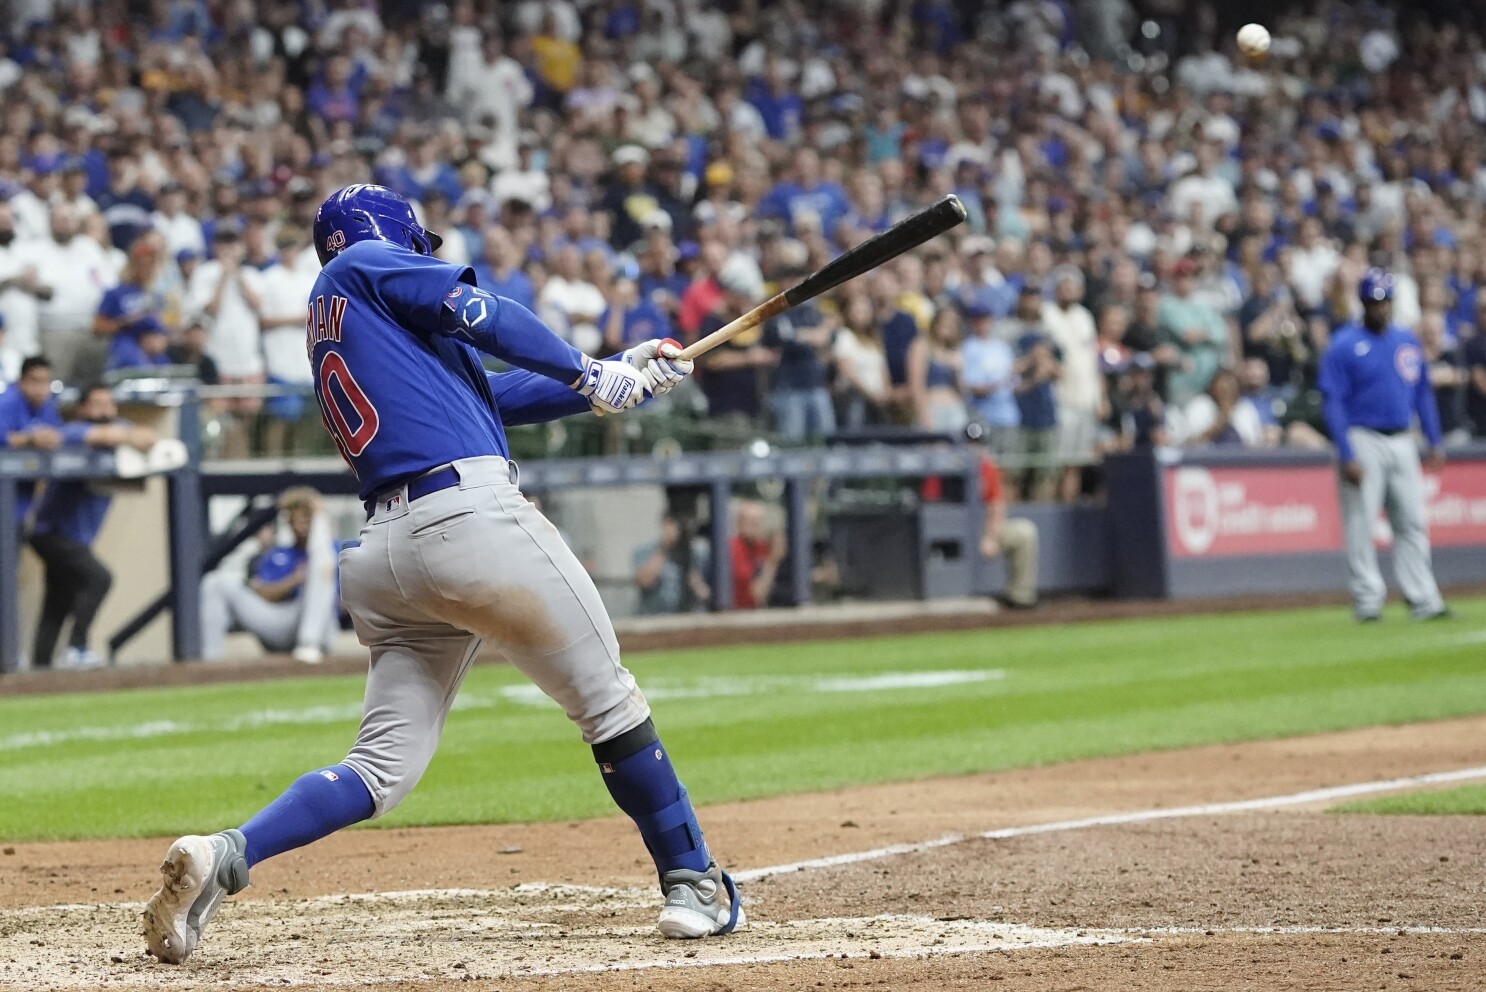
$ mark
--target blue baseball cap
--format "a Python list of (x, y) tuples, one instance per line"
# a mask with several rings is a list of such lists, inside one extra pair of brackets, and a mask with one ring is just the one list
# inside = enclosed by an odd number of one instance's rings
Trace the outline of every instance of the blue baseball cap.
[(1364, 303), (1391, 301), (1393, 298), (1395, 282), (1393, 275), (1382, 268), (1370, 268), (1359, 281), (1359, 299)]
[(994, 316), (994, 309), (986, 302), (977, 298), (970, 298), (963, 303), (962, 308), (966, 317), (971, 320)]

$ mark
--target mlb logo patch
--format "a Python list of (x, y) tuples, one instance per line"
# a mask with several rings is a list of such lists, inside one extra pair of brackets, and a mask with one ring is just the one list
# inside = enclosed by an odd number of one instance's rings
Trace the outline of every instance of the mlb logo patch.
[(602, 774), (614, 774), (614, 768), (612, 763), (604, 762), (600, 764), (600, 769)]
[(390, 497), (386, 502), (386, 510), (391, 511), (397, 509), (402, 505), (402, 498), (400, 494)]
[(324, 769), (318, 773), (329, 781), (334, 782), (339, 780), (339, 777), (337, 773), (329, 769)]

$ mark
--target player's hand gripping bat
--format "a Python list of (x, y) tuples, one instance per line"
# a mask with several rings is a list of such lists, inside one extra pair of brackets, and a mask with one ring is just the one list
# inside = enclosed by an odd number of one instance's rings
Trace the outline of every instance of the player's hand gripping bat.
[(714, 332), (684, 348), (680, 358), (693, 360), (730, 340), (744, 331), (760, 324), (801, 303), (816, 297), (946, 232), (966, 219), (966, 209), (955, 195), (949, 194), (930, 206), (844, 253), (791, 288), (778, 294)]

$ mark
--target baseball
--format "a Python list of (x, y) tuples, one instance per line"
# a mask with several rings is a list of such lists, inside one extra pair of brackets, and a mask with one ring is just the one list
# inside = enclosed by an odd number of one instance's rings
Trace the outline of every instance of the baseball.
[(1264, 55), (1269, 49), (1271, 42), (1271, 35), (1265, 27), (1256, 23), (1250, 23), (1243, 26), (1237, 33), (1237, 43), (1240, 49), (1247, 55), (1254, 58)]

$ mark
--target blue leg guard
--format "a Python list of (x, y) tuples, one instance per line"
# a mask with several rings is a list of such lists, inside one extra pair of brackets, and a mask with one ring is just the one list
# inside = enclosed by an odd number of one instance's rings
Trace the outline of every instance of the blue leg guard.
[(373, 800), (365, 784), (357, 773), (345, 764), (303, 774), (281, 795), (240, 828), (246, 842), (245, 855), (249, 868), (265, 859), (308, 844), (345, 827), (371, 817), (374, 811)]
[(613, 739), (593, 746), (607, 788), (617, 805), (634, 820), (660, 874), (679, 868), (705, 873), (711, 865), (711, 858), (685, 789), (680, 782), (651, 722), (647, 722)]

